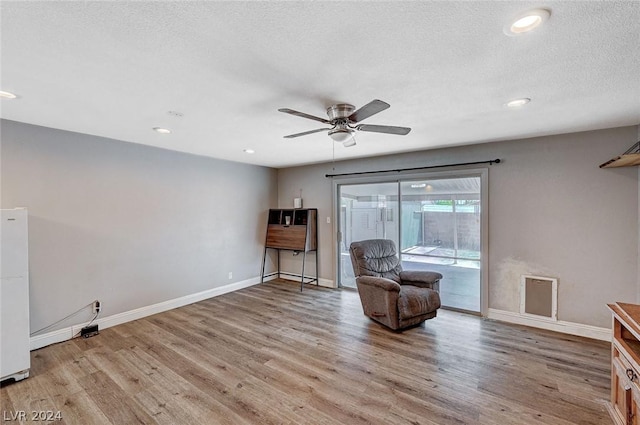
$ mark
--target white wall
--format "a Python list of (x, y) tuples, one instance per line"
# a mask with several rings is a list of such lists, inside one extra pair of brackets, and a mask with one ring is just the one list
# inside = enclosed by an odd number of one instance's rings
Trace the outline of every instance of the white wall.
[[(489, 308), (518, 312), (520, 275), (525, 273), (559, 278), (558, 320), (607, 328), (610, 324), (610, 314), (604, 304), (617, 301), (636, 302), (638, 292), (638, 171), (634, 168), (599, 169), (598, 165), (626, 150), (636, 141), (638, 128), (629, 127), (419, 152), (283, 169), (278, 171), (279, 207), (289, 207), (302, 188), (305, 207), (318, 207), (321, 221), (319, 225), (320, 278), (333, 280), (335, 275), (335, 256), (333, 226), (323, 222), (327, 216), (332, 216), (332, 182), (325, 174), (415, 167), (495, 159), (500, 158), (503, 162), (489, 168)], [(288, 257), (283, 264), (293, 272), (300, 269), (296, 259)], [(366, 141), (364, 136), (355, 148), (366, 154)]]
[[(25, 207), (29, 208), (29, 225), (31, 330), (37, 330), (63, 317), (96, 299), (102, 300), (104, 317), (259, 276), (268, 209), (277, 206), (277, 170), (201, 157), (86, 135), (2, 120), (1, 125), (1, 208)], [(57, 327), (65, 327), (82, 322), (92, 315), (88, 311)], [(233, 279), (228, 279), (228, 272), (233, 272)]]

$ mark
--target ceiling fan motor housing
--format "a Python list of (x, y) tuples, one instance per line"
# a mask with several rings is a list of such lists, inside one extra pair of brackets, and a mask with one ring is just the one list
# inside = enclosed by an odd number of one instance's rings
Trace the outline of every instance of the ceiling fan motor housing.
[(336, 104), (329, 107), (326, 112), (329, 117), (330, 121), (341, 119), (345, 119), (351, 115), (355, 111), (355, 107), (350, 104)]

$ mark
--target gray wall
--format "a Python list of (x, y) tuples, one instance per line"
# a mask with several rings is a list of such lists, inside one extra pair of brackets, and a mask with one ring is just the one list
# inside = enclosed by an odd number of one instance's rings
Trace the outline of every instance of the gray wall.
[[(333, 217), (332, 204), (332, 182), (325, 174), (425, 166), (501, 158), (503, 163), (489, 168), (489, 307), (514, 312), (519, 310), (519, 280), (521, 274), (533, 274), (559, 278), (558, 320), (610, 328), (610, 315), (604, 304), (617, 301), (636, 302), (638, 291), (638, 172), (636, 168), (599, 169), (598, 165), (625, 151), (636, 142), (638, 127), (629, 127), (436, 150), (283, 169), (278, 171), (279, 207), (289, 207), (302, 189), (305, 207), (319, 207), (320, 277), (333, 280), (335, 275), (335, 250), (333, 244), (333, 227), (323, 221), (329, 216)], [(300, 269), (295, 258), (287, 258), (285, 265), (293, 272)], [(356, 148), (366, 151), (366, 141), (364, 135)]]
[[(559, 319), (609, 328), (610, 318), (604, 303), (616, 301), (638, 302), (639, 298), (639, 176), (637, 168), (599, 169), (597, 165), (629, 148), (637, 139), (638, 127), (631, 127), (404, 154), (276, 170), (199, 157), (112, 140), (7, 121), (1, 121), (1, 208), (28, 207), (30, 214), (31, 330), (35, 330), (59, 319), (97, 298), (102, 300), (105, 316), (259, 276), (268, 207), (291, 207), (301, 188), (305, 207), (319, 207), (320, 278), (334, 280), (333, 224), (326, 223), (327, 216), (333, 218), (331, 182), (324, 174), (420, 166), (501, 158), (505, 162), (491, 167), (489, 178), (489, 270), (490, 308), (517, 312), (519, 275), (526, 272), (559, 278)], [(283, 252), (285, 270), (300, 273), (299, 260)], [(80, 316), (60, 328), (81, 322), (87, 316)], [(365, 139), (356, 147), (366, 152)]]
[[(1, 208), (27, 207), (29, 211), (31, 330), (35, 330), (52, 323), (96, 299), (103, 301), (103, 317), (259, 276), (268, 209), (277, 204), (277, 172), (273, 169), (206, 158), (107, 139), (2, 120), (1, 125)], [(57, 327), (64, 327), (79, 323), (88, 318), (86, 313)], [(228, 272), (233, 272), (233, 279), (228, 279)]]

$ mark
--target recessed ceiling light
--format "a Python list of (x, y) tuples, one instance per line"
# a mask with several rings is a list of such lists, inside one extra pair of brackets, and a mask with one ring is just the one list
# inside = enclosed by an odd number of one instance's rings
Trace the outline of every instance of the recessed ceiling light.
[(248, 154), (254, 154), (255, 152), (255, 150), (248, 148), (246, 149), (243, 150), (243, 151)]
[(7, 99), (16, 99), (17, 97), (18, 96), (14, 94), (9, 92), (4, 91), (0, 91), (0, 98)]
[(547, 9), (534, 9), (518, 15), (513, 21), (505, 26), (504, 29), (505, 34), (510, 35), (517, 35), (528, 32), (538, 27), (550, 17), (550, 11)]
[(164, 134), (170, 134), (171, 132), (171, 130), (164, 128), (158, 127), (154, 127), (153, 130), (159, 133)]
[(531, 101), (531, 99), (529, 98), (521, 98), (519, 99), (515, 99), (510, 101), (506, 103), (506, 106), (510, 108), (516, 108), (525, 105)]

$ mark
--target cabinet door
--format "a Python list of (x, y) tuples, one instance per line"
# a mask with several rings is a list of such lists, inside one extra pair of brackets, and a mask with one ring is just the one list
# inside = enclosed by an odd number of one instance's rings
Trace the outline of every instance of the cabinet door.
[(612, 364), (612, 407), (616, 422), (621, 424), (630, 425), (640, 425), (640, 418), (637, 417), (640, 410), (640, 387), (638, 384), (639, 377), (636, 372), (626, 360), (621, 353), (614, 349)]
[(629, 415), (628, 412), (629, 405), (631, 401), (632, 391), (629, 380), (626, 375), (626, 368), (620, 359), (620, 353), (615, 350), (612, 361), (612, 406), (615, 417), (617, 423), (624, 424), (628, 424)]
[(266, 241), (266, 246), (269, 248), (287, 249), (301, 251), (305, 251), (306, 230), (306, 226), (298, 226), (268, 225)]
[(627, 425), (636, 425), (640, 424), (640, 420), (638, 417), (638, 412), (640, 404), (640, 391), (637, 385), (631, 385), (631, 396), (629, 402), (627, 406)]

